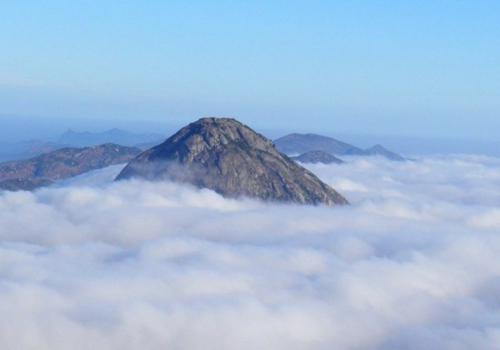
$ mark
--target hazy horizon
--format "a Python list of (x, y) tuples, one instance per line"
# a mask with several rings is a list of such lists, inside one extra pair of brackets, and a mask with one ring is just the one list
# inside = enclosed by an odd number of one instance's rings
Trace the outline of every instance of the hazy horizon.
[[(421, 136), (399, 134), (369, 134), (366, 129), (350, 133), (316, 126), (306, 127), (302, 129), (292, 128), (274, 129), (266, 127), (265, 122), (260, 122), (255, 129), (272, 140), (291, 133), (313, 133), (331, 137), (365, 148), (378, 144), (382, 144), (396, 152), (408, 155), (443, 154), (481, 154), (493, 156), (500, 156), (500, 139), (482, 139), (469, 137)], [(56, 119), (26, 116), (0, 116), (0, 120), (4, 118), (3, 128), (0, 132), (1, 143), (13, 143), (32, 140), (51, 141), (56, 141), (61, 134), (70, 129), (77, 132), (102, 132), (115, 128), (134, 133), (154, 133), (168, 137), (187, 124), (205, 116), (194, 117), (186, 122), (172, 122), (168, 120), (114, 119), (94, 120), (86, 118), (62, 118)], [(23, 126), (30, 125), (28, 130)], [(256, 126), (250, 124), (251, 128)]]

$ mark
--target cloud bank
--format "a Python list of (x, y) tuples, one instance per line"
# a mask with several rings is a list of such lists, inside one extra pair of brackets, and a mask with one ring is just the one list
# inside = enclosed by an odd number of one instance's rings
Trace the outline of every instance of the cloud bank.
[(500, 264), (496, 263), (500, 250), (500, 159), (469, 156), (442, 156), (401, 163), (374, 159), (353, 159), (348, 165), (310, 166), (313, 171), (345, 195), (353, 205), (346, 208), (322, 208), (264, 204), (249, 200), (227, 200), (212, 192), (169, 183), (155, 184), (136, 181), (109, 183), (120, 167), (114, 167), (33, 193), (21, 192), (0, 194), (0, 313), (0, 349), (409, 349), (500, 349)]

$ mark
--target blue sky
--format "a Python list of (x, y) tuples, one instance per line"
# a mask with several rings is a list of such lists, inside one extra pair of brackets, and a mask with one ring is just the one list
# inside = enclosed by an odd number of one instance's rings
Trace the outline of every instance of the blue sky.
[(500, 1), (396, 1), (85, 1), (20, 1), (1, 3), (0, 40), (0, 116), (7, 125), (25, 115), (42, 123), (64, 120), (64, 127), (88, 121), (88, 126), (119, 124), (137, 125), (142, 119), (150, 124), (181, 124), (205, 115), (234, 116), (258, 128), (367, 134), (460, 137), (483, 139), (497, 139), (500, 122)]

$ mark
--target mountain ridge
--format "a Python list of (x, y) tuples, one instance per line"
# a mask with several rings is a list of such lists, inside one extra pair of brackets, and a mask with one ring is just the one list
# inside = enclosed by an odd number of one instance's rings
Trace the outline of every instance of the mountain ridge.
[(93, 170), (103, 168), (108, 166), (127, 162), (142, 151), (137, 148), (127, 147), (109, 143), (103, 145), (81, 148), (67, 147), (26, 160), (12, 161), (0, 163), (0, 189), (9, 190), (32, 190), (42, 186), (49, 185), (59, 180), (65, 179)]
[(299, 133), (292, 133), (279, 138), (274, 141), (277, 148), (282, 152), (289, 155), (300, 155), (308, 152), (317, 151), (322, 151), (334, 156), (381, 156), (391, 160), (400, 161), (404, 161), (405, 158), (387, 149), (380, 145), (376, 145), (368, 149), (364, 149), (330, 137), (312, 133), (307, 133), (303, 134)]

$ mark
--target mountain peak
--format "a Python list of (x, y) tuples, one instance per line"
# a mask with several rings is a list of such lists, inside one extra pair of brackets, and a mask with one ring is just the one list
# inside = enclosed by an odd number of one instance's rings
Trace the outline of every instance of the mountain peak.
[(381, 156), (394, 161), (405, 161), (405, 158), (397, 154), (386, 149), (386, 148), (379, 144), (377, 144), (370, 148), (365, 150), (365, 151), (367, 155), (377, 156)]
[(237, 144), (241, 147), (247, 147), (259, 149), (265, 151), (271, 151), (274, 147), (272, 143), (263, 136), (255, 132), (247, 126), (232, 118), (220, 118), (211, 117), (200, 119), (183, 128), (177, 133), (158, 147), (169, 151), (171, 147), (182, 143), (185, 147), (179, 150), (181, 155), (189, 155), (193, 157), (206, 150), (217, 149), (226, 145), (233, 144)]
[(210, 117), (200, 119), (184, 127), (163, 143), (144, 152), (129, 163), (116, 179), (118, 180), (136, 177), (151, 180), (167, 179), (173, 181), (189, 183), (201, 188), (209, 188), (227, 197), (249, 197), (272, 201), (291, 202), (303, 204), (347, 204), (346, 200), (334, 190), (322, 182), (313, 174), (277, 151), (272, 142), (235, 119)]

